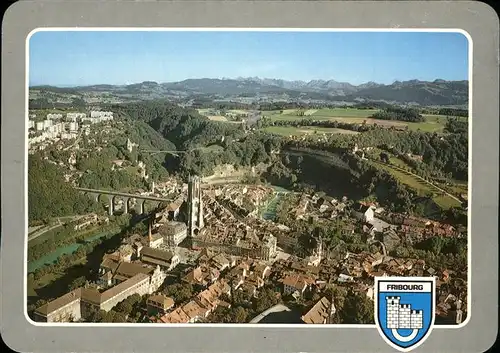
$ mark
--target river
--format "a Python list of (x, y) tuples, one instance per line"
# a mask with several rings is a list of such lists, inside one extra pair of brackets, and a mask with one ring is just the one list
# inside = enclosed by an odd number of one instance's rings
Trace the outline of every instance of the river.
[[(38, 269), (45, 265), (54, 263), (60, 256), (67, 254), (71, 254), (84, 244), (75, 242), (69, 245), (65, 245), (46, 255), (34, 261), (28, 262), (28, 272), (33, 272)], [(120, 230), (119, 229), (115, 231), (109, 231), (101, 232), (85, 239), (86, 243), (88, 243), (100, 238), (117, 234)]]
[(263, 210), (261, 214), (261, 217), (266, 220), (274, 220), (276, 216), (276, 213), (277, 207), (280, 201), (283, 198), (284, 194), (282, 193), (288, 193), (291, 191), (284, 188), (277, 186), (272, 185), (271, 187), (273, 188), (276, 193), (275, 193), (273, 197), (267, 204)]

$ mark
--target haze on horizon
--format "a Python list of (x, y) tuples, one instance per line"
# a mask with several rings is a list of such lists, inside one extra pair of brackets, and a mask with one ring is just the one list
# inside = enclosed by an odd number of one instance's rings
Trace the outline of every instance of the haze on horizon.
[(419, 80), (468, 80), (468, 40), (462, 33), (428, 32), (304, 32), (190, 31), (186, 32), (164, 31), (40, 31), (31, 36), (29, 47), (29, 85), (78, 86), (101, 84), (121, 85), (151, 81), (160, 83), (180, 81), (192, 78), (224, 78), (255, 77), (281, 79), (290, 81), (333, 80), (357, 85), (368, 82), (390, 84), (396, 81)]

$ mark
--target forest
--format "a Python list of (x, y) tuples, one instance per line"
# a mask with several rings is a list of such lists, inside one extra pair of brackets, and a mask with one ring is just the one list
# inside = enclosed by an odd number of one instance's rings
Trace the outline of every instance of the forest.
[[(298, 120), (292, 124), (316, 124), (323, 126), (358, 129), (362, 133), (355, 135), (331, 134), (326, 141), (307, 140), (301, 141), (289, 141), (281, 137), (258, 131), (250, 134), (246, 133), (239, 124), (230, 124), (208, 120), (193, 109), (182, 108), (162, 100), (116, 105), (112, 108), (126, 123), (126, 132), (107, 143), (107, 148), (79, 159), (75, 167), (82, 174), (78, 182), (81, 187), (102, 188), (146, 187), (143, 180), (123, 169), (111, 170), (110, 163), (116, 159), (123, 159), (132, 167), (140, 160), (146, 164), (153, 180), (172, 173), (184, 177), (190, 174), (211, 175), (215, 166), (223, 164), (249, 167), (263, 162), (270, 167), (263, 176), (268, 182), (300, 188), (307, 184), (328, 187), (328, 181), (321, 178), (340, 171), (315, 162), (315, 158), (300, 167), (295, 159), (288, 160), (276, 157), (275, 151), (286, 152), (293, 148), (315, 150), (314, 154), (330, 152), (349, 162), (350, 172), (341, 176), (342, 182), (336, 181), (337, 185), (345, 184), (344, 188), (356, 185), (356, 192), (366, 194), (385, 190), (381, 197), (386, 197), (391, 208), (395, 210), (412, 209), (413, 201), (410, 191), (391, 176), (381, 170), (367, 169), (362, 164), (347, 158), (354, 145), (360, 147), (378, 147), (391, 150), (396, 155), (403, 156), (409, 153), (422, 156), (423, 161), (414, 165), (426, 175), (466, 181), (468, 177), (468, 124), (455, 118), (446, 119), (445, 134), (416, 131), (397, 131), (373, 126), (356, 128), (339, 122), (319, 122)], [(75, 191), (63, 178), (61, 167), (50, 163), (36, 153), (29, 158), (29, 183), (30, 221), (83, 212), (92, 206), (89, 200)], [(162, 154), (153, 155), (136, 151), (131, 153), (126, 150), (126, 137), (140, 144), (143, 148), (159, 149), (188, 150), (182, 157)], [(398, 118), (417, 119), (420, 115), (411, 109), (387, 108), (383, 111)], [(43, 151), (60, 161), (68, 158), (63, 151)], [(385, 185), (374, 190), (373, 185)]]
[(380, 111), (377, 112), (372, 115), (371, 118), (383, 120), (392, 120), (410, 122), (422, 122), (426, 119), (420, 114), (418, 110), (411, 108), (406, 108), (394, 106), (389, 106)]
[(90, 199), (74, 189), (71, 184), (66, 182), (58, 166), (52, 164), (44, 160), (37, 155), (30, 155), (28, 159), (28, 216), (29, 222), (47, 220), (53, 217), (65, 216), (85, 213), (93, 208), (93, 203)]

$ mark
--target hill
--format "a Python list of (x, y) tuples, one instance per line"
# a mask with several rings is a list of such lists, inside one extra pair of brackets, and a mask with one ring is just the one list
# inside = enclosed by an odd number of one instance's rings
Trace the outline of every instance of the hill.
[(425, 106), (466, 106), (468, 102), (468, 81), (447, 81), (443, 80), (427, 81), (412, 80), (401, 82), (397, 81), (388, 85), (369, 82), (357, 86), (349, 83), (332, 80), (291, 81), (253, 77), (251, 78), (221, 79), (204, 78), (196, 79), (189, 79), (177, 82), (159, 83), (151, 81), (127, 85), (96, 85), (81, 87), (64, 88), (48, 86), (35, 86), (30, 88), (30, 95), (31, 101), (42, 98), (47, 99), (48, 103), (67, 100), (71, 98), (79, 97), (85, 100), (100, 98), (105, 102), (114, 102), (150, 100), (161, 98), (168, 98), (172, 100), (184, 100), (196, 97), (204, 96), (210, 99), (253, 97), (259, 100), (283, 100), (287, 101), (298, 99), (304, 101), (313, 100), (327, 102), (340, 102), (378, 101), (403, 104), (410, 103)]

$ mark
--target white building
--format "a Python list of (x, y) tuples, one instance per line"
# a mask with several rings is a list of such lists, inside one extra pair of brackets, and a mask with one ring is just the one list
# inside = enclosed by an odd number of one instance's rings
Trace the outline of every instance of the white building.
[(93, 118), (113, 118), (113, 112), (99, 111), (91, 111), (90, 113), (90, 117)]
[(66, 119), (67, 121), (71, 121), (75, 122), (78, 120), (86, 117), (86, 115), (85, 113), (71, 112), (66, 114)]
[(43, 121), (43, 130), (45, 130), (52, 126), (53, 125), (53, 121), (51, 120), (47, 120), (49, 119)]
[(73, 132), (63, 132), (60, 134), (60, 138), (62, 139), (66, 139), (66, 140), (70, 139), (74, 139), (78, 136), (77, 133)]
[(354, 216), (364, 222), (372, 222), (374, 219), (374, 207), (370, 206), (363, 205), (359, 205), (359, 206), (354, 212)]
[(73, 122), (69, 122), (67, 125), (68, 130), (72, 132), (78, 131), (79, 127), (79, 126), (78, 122), (72, 121)]
[(55, 113), (50, 113), (48, 114), (47, 114), (46, 118), (50, 120), (55, 120), (64, 118), (63, 117), (63, 115), (58, 113), (57, 114)]

